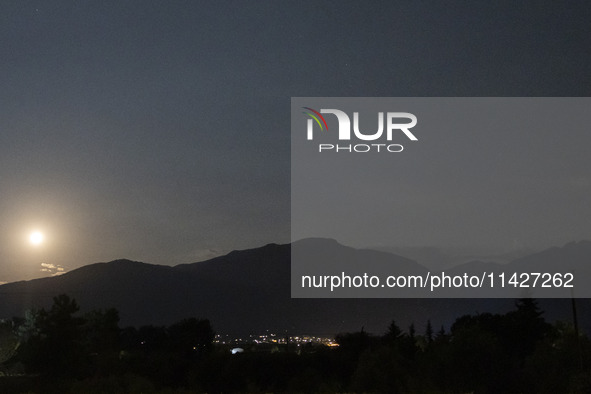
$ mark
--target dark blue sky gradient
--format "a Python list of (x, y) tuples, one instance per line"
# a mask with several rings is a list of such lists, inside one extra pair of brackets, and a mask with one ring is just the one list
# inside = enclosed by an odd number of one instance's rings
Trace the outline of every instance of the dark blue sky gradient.
[[(361, 1), (159, 1), (14, 1), (0, 4), (0, 191), (0, 282), (37, 276), (40, 261), (69, 268), (122, 257), (154, 263), (175, 264), (196, 261), (235, 249), (253, 248), (270, 242), (289, 243), (289, 105), (291, 96), (589, 96), (591, 88), (590, 22), (591, 8), (587, 2)], [(25, 237), (33, 228), (43, 228), (48, 239), (44, 247), (32, 250)], [(425, 246), (437, 240), (424, 239)], [(580, 214), (591, 214), (587, 206)]]

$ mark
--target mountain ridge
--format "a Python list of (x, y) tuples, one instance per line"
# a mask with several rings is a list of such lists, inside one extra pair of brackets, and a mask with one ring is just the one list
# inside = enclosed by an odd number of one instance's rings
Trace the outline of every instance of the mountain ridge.
[[(91, 264), (58, 276), (8, 283), (0, 286), (0, 317), (23, 316), (26, 309), (32, 308), (49, 307), (54, 296), (65, 293), (75, 298), (84, 310), (116, 307), (120, 312), (122, 326), (154, 324), (165, 325), (187, 317), (209, 318), (217, 330), (224, 332), (246, 333), (273, 330), (277, 332), (292, 331), (314, 333), (334, 333), (346, 330), (357, 330), (364, 326), (367, 331), (381, 332), (393, 318), (403, 326), (412, 323), (421, 324), (429, 319), (436, 324), (446, 324), (462, 314), (486, 311), (506, 311), (512, 307), (513, 300), (461, 299), (292, 299), (290, 291), (291, 244), (268, 244), (258, 248), (233, 251), (225, 255), (202, 261), (174, 266), (159, 265), (123, 259)], [(591, 241), (580, 243), (570, 243), (561, 248), (550, 248), (548, 253), (554, 256), (568, 245), (568, 254), (575, 251), (588, 251), (591, 258)], [(319, 240), (343, 253), (351, 249), (333, 240)], [(566, 300), (557, 300), (554, 304), (562, 305), (549, 313), (553, 316), (564, 316)], [(392, 261), (413, 261), (400, 256), (392, 255)], [(386, 252), (380, 252), (383, 259), (391, 256)], [(362, 255), (367, 250), (353, 249)]]

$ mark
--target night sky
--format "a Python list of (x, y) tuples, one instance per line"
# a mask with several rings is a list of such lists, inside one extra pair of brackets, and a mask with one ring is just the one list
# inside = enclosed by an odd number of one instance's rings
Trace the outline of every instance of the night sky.
[[(0, 3), (0, 195), (0, 283), (53, 274), (96, 262), (124, 258), (169, 265), (198, 261), (234, 250), (290, 241), (290, 97), (305, 96), (590, 96), (591, 86), (591, 7), (588, 2), (360, 1), (161, 1), (5, 1)], [(590, 134), (578, 140), (567, 166), (573, 172), (571, 198), (564, 201), (551, 173), (545, 172), (548, 184), (540, 189), (549, 205), (538, 203), (532, 215), (554, 210), (563, 237), (551, 237), (537, 224), (522, 242), (535, 246), (591, 237), (589, 196), (591, 192)], [(453, 192), (454, 182), (431, 189), (428, 182), (421, 188), (442, 198)], [(28, 243), (29, 234), (36, 229), (45, 233), (45, 241), (36, 247)], [(443, 240), (431, 234), (422, 239), (424, 245), (440, 244)], [(502, 244), (506, 238), (490, 239), (490, 244)], [(553, 209), (568, 202), (569, 210)], [(536, 202), (536, 194), (522, 197)]]

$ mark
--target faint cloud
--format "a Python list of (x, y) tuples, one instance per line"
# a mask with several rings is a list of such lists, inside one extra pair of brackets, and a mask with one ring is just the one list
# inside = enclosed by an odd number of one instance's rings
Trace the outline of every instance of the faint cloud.
[(205, 261), (222, 255), (228, 253), (212, 248), (203, 248), (199, 249), (195, 249), (182, 254), (177, 255), (175, 258), (176, 261), (179, 261), (184, 264)]
[(192, 260), (202, 261), (217, 257), (221, 255), (222, 253), (221, 251), (214, 249), (210, 248), (208, 249), (202, 249), (198, 250), (193, 253)]
[(41, 266), (40, 271), (46, 273), (51, 276), (58, 276), (63, 274), (67, 272), (63, 266), (54, 264), (46, 263), (41, 263)]

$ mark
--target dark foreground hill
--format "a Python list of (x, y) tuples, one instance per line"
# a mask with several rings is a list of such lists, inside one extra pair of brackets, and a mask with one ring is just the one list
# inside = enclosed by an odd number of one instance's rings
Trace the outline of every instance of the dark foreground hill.
[[(121, 325), (166, 325), (186, 317), (209, 318), (217, 332), (234, 334), (259, 333), (268, 330), (280, 333), (334, 334), (345, 331), (356, 331), (364, 327), (366, 331), (382, 334), (393, 319), (404, 328), (414, 322), (420, 330), (429, 318), (434, 325), (448, 325), (460, 315), (482, 312), (502, 312), (512, 309), (514, 300), (460, 299), (292, 299), (290, 295), (290, 245), (271, 244), (255, 249), (231, 252), (227, 255), (201, 262), (171, 267), (124, 260), (93, 264), (72, 271), (60, 276), (0, 285), (0, 317), (23, 316), (26, 308), (50, 306), (53, 296), (64, 293), (74, 297), (84, 310), (115, 307), (120, 311)], [(547, 318), (569, 319), (570, 300), (544, 300), (540, 307), (548, 309)], [(388, 255), (392, 263), (417, 264), (397, 255)], [(323, 240), (339, 250), (346, 251), (351, 249), (330, 240)], [(580, 302), (583, 316), (587, 302)], [(355, 251), (359, 253), (376, 253), (373, 251)]]

